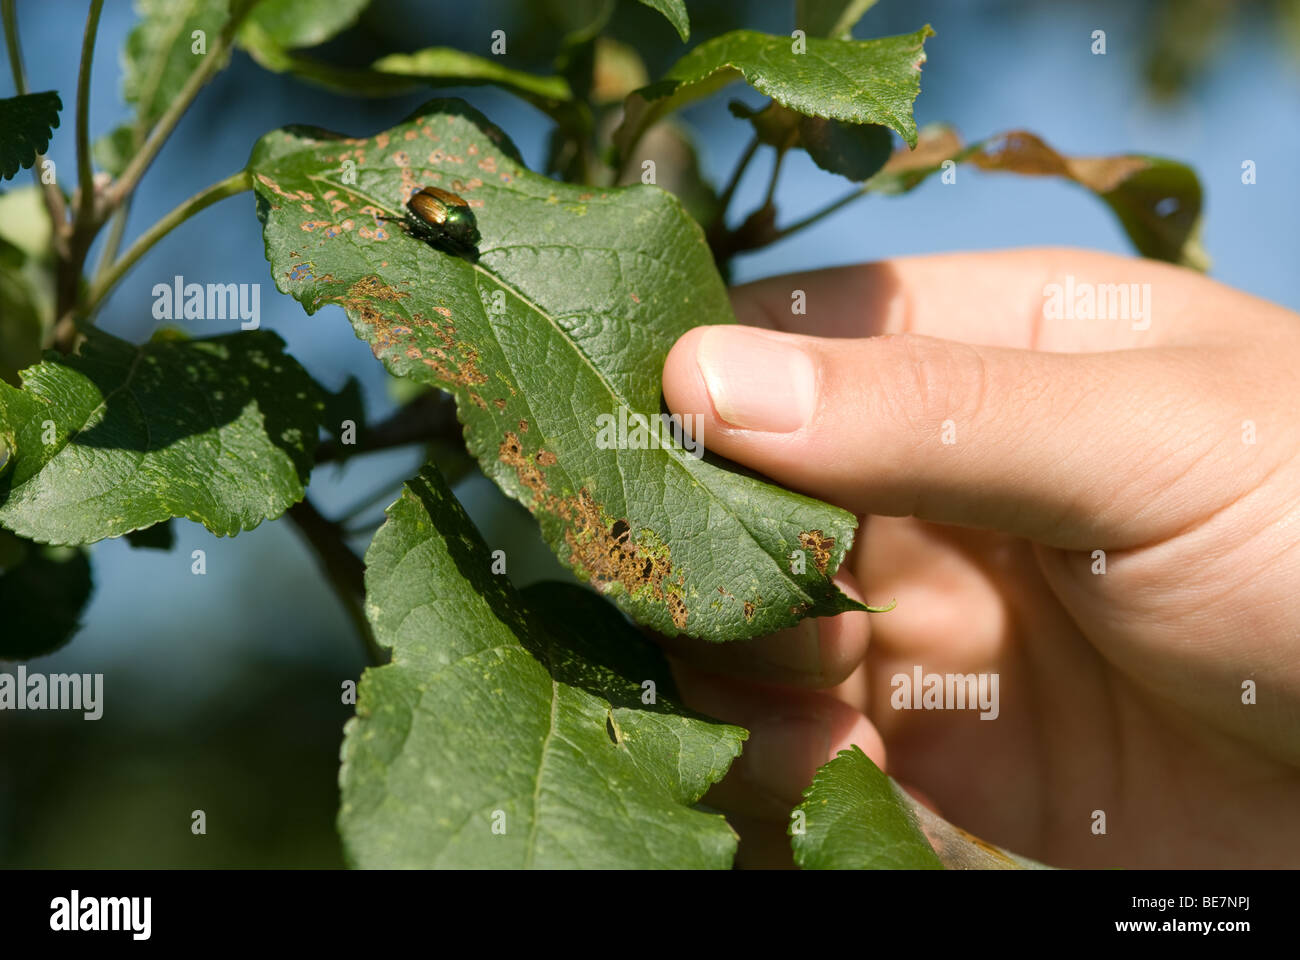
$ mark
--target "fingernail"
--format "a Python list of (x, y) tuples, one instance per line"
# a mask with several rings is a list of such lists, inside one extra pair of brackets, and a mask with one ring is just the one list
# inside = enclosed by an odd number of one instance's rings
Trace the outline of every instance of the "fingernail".
[(810, 783), (817, 769), (827, 760), (830, 744), (830, 728), (828, 718), (819, 714), (778, 714), (751, 725), (751, 737), (745, 748), (747, 779), (758, 789), (771, 796), (793, 803), (799, 803), (804, 788)]
[(751, 652), (757, 659), (781, 672), (789, 672), (804, 675), (809, 679), (820, 678), (823, 672), (817, 619), (808, 618), (799, 622), (796, 626), (781, 630), (774, 634), (752, 641)]
[(795, 432), (811, 419), (815, 402), (816, 378), (812, 360), (804, 351), (790, 342), (739, 326), (714, 326), (706, 329), (697, 348), (697, 363), (717, 413), (727, 423), (741, 428), (778, 433)]

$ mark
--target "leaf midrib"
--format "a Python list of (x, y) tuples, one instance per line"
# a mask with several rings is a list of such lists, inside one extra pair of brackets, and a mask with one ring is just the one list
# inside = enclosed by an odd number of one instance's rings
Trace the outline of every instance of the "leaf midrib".
[[(779, 575), (804, 602), (813, 603), (812, 598), (799, 582), (765, 549), (743, 516), (724, 498), (699, 480), (685, 464), (686, 451), (673, 446), (661, 446), (656, 449), (668, 455), (668, 461), (686, 473), (689, 482), (704, 493), (739, 524), (750, 536), (760, 554), (766, 557)], [(629, 402), (613, 385), (572, 336), (551, 313), (543, 309), (513, 285), (479, 263), (472, 263), (473, 268), (546, 320), (594, 374), (613, 400), (631, 409)], [(398, 213), (391, 206), (352, 185), (348, 185), (318, 174), (304, 173), (304, 178), (313, 185), (319, 199), (325, 201), (318, 185), (325, 184), (355, 196), (388, 213)], [(496, 337), (495, 328), (490, 318), (484, 313), (485, 322), (503, 355), (507, 353)], [(308, 148), (279, 155), (278, 159), (283, 160), (294, 153), (305, 154), (315, 160), (313, 148)], [(616, 454), (613, 460), (621, 475), (621, 465)], [(370, 260), (363, 248), (359, 253), (364, 259)], [(521, 198), (528, 196), (517, 191), (510, 192)], [(297, 300), (301, 291), (290, 291)], [(587, 249), (576, 245), (568, 245), (575, 249)]]

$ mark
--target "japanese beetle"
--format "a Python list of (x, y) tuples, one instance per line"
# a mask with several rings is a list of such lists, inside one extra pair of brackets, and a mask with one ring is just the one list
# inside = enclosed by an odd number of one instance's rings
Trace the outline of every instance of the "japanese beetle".
[[(438, 249), (473, 260), (477, 258), (477, 247), (481, 239), (475, 217), (466, 200), (457, 194), (435, 187), (425, 187), (409, 197), (405, 216), (400, 221), (408, 233)], [(381, 220), (394, 220), (398, 219), (380, 216)]]

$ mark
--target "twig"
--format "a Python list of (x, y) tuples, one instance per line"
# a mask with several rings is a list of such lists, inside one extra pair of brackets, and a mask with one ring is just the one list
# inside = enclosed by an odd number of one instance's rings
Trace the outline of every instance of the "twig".
[(354, 451), (332, 439), (321, 443), (314, 454), (316, 464), (339, 460), (354, 452), (370, 452), (443, 438), (461, 441), (460, 430), (453, 403), (449, 397), (439, 391), (430, 391), (421, 394), (400, 408), (386, 419), (363, 431), (358, 439), (362, 441)]
[(92, 224), (95, 220), (95, 193), (88, 132), (90, 85), (90, 77), (98, 25), (104, 0), (91, 0), (83, 38), (77, 89), (75, 130), (80, 201), (76, 217), (79, 226)]
[(725, 188), (719, 199), (719, 212), (717, 216), (717, 223), (725, 224), (725, 218), (732, 198), (749, 164), (756, 152), (760, 144), (760, 139), (755, 135), (739, 159)]
[(786, 151), (783, 149), (778, 149), (775, 159), (774, 164), (763, 204), (763, 208), (772, 206), (774, 196)]
[(125, 230), (130, 207), (130, 197), (128, 197), (120, 207), (113, 213), (109, 223), (109, 233), (101, 250), (99, 261), (95, 274), (96, 279), (101, 278), (109, 267), (116, 261)]
[(251, 189), (251, 175), (244, 169), (199, 192), (179, 205), (154, 224), (131, 245), (123, 256), (99, 274), (94, 281), (85, 308), (85, 315), (93, 313), (105, 296), (129, 269), (159, 240), (178, 225), (207, 207), (223, 199)]
[(773, 242), (787, 237), (817, 222), (842, 208), (862, 196), (866, 195), (867, 191), (861, 188), (856, 188), (833, 202), (805, 218), (776, 231)]
[(387, 663), (390, 657), (378, 644), (364, 611), (364, 563), (346, 544), (342, 527), (322, 515), (308, 498), (290, 508), (287, 514), (315, 553), (323, 571), (330, 582), (362, 642), (367, 657), (372, 665)]
[(160, 117), (143, 145), (135, 153), (120, 176), (105, 193), (105, 210), (115, 210), (133, 190), (200, 90), (221, 68), (233, 41), (234, 36), (252, 7), (249, 2), (239, 5), (204, 57), (204, 61), (187, 79), (180, 91)]

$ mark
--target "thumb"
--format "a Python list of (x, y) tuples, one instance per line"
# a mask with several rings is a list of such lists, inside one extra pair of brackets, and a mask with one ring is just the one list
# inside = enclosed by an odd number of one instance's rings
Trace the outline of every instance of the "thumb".
[(1185, 524), (1186, 498), (1166, 506), (1159, 495), (1207, 453), (1208, 440), (1190, 443), (1159, 422), (1134, 427), (1133, 411), (1170, 411), (1181, 378), (1177, 364), (1153, 362), (1150, 351), (1120, 351), (1103, 354), (1060, 354), (981, 346), (910, 334), (851, 339), (826, 339), (730, 325), (696, 328), (679, 339), (666, 359), (663, 380), (666, 403), (675, 414), (695, 414), (697, 438), (707, 449), (763, 473), (782, 484), (861, 513), (903, 516), (1003, 531), (1062, 548), (1127, 547), (1172, 535)]

